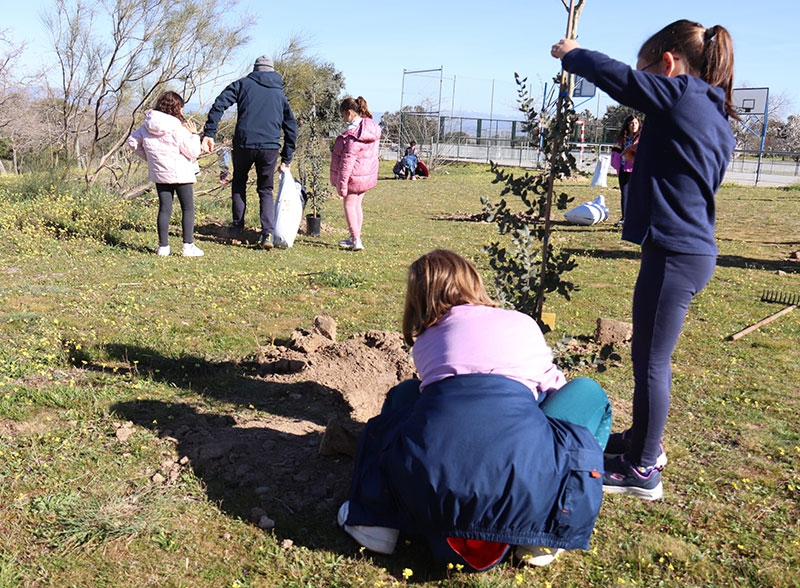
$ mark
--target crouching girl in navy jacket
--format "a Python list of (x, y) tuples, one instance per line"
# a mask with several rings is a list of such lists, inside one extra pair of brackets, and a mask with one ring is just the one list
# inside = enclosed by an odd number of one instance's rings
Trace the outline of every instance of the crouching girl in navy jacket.
[(497, 307), (487, 294), (478, 272), (467, 260), (452, 251), (434, 250), (415, 261), (409, 269), (403, 325), (404, 338), (412, 348), (420, 380), (405, 381), (389, 391), (382, 413), (368, 422), (360, 440), (350, 497), (339, 511), (339, 524), (362, 545), (376, 552), (392, 553), (400, 531), (425, 534), (440, 561), (465, 565), (470, 570), (485, 570), (500, 562), (512, 544), (521, 560), (544, 566), (564, 550), (587, 548), (602, 497), (602, 452), (611, 428), (610, 404), (603, 390), (593, 381), (582, 377), (568, 383), (559, 370), (536, 322), (527, 315)]

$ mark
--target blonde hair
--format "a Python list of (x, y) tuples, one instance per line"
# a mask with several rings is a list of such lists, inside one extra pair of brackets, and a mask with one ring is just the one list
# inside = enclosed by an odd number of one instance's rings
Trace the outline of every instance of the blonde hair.
[(475, 267), (466, 259), (454, 252), (442, 249), (436, 249), (420, 257), (409, 268), (407, 278), (407, 287), (402, 327), (404, 340), (411, 347), (414, 343), (414, 339), (431, 326), (435, 325), (452, 307), (465, 304), (473, 304), (493, 307), (498, 305), (489, 298), (482, 280)]

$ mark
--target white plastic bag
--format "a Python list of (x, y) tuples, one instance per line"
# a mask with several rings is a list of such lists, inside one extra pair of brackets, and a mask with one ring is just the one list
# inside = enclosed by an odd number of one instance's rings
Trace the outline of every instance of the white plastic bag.
[(298, 232), (303, 210), (302, 187), (300, 183), (292, 177), (291, 171), (287, 170), (286, 172), (281, 171), (278, 194), (275, 203), (275, 222), (273, 238), (276, 247), (287, 248), (292, 247)]
[(610, 165), (610, 155), (599, 155), (597, 163), (592, 181), (590, 186), (596, 186), (607, 187), (607, 177)]
[(584, 203), (568, 211), (564, 214), (566, 221), (572, 224), (583, 225), (592, 225), (605, 220), (608, 218), (608, 210), (605, 204), (605, 200), (603, 195), (598, 195), (593, 201)]

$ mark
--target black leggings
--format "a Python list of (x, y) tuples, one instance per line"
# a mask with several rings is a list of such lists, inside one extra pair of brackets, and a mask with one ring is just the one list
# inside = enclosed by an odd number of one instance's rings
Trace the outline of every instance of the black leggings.
[(166, 184), (156, 183), (159, 199), (159, 208), (157, 220), (159, 247), (168, 247), (169, 226), (172, 213), (174, 195), (177, 194), (182, 210), (182, 230), (183, 242), (188, 244), (193, 242), (194, 214), (193, 184), (189, 183), (181, 184)]
[(622, 171), (618, 173), (618, 178), (621, 196), (621, 217), (624, 221), (625, 215), (625, 211), (628, 193), (628, 183), (631, 176), (631, 172), (626, 172)]
[(660, 445), (668, 414), (672, 379), (671, 358), (682, 328), (692, 298), (706, 286), (715, 271), (716, 256), (670, 252), (655, 245), (648, 238), (642, 246), (640, 271), (636, 282), (633, 299), (633, 338), (631, 348), (634, 378), (632, 438), (632, 446), (628, 455), (634, 465), (653, 466), (661, 451)]

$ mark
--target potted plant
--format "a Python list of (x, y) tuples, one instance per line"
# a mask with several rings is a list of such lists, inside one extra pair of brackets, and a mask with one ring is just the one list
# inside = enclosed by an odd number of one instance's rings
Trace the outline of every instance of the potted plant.
[(308, 134), (301, 166), (301, 181), (305, 187), (307, 210), (306, 218), (307, 234), (313, 236), (320, 236), (321, 221), (320, 210), (322, 201), (330, 196), (327, 186), (325, 168), (328, 159), (323, 151), (323, 147), (319, 135), (318, 126), (319, 118), (317, 110), (316, 95), (316, 90), (312, 86), (310, 107), (306, 119), (308, 127)]

